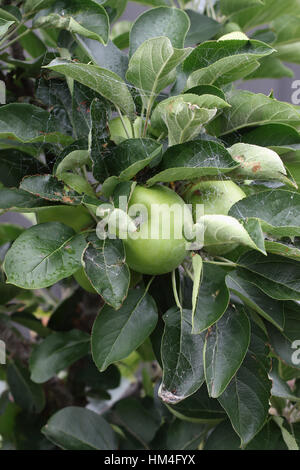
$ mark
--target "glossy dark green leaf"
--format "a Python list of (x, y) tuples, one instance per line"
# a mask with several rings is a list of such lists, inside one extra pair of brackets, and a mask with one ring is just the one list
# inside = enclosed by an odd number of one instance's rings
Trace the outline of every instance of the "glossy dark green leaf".
[(80, 309), (82, 298), (82, 291), (77, 289), (68, 296), (61, 301), (53, 311), (50, 318), (48, 323), (48, 327), (52, 330), (57, 331), (66, 331), (70, 330), (75, 326), (76, 322), (83, 312), (81, 307)]
[(279, 237), (290, 236), (292, 237), (300, 234), (300, 196), (297, 192), (285, 191), (279, 189), (275, 191), (263, 191), (249, 196), (233, 205), (229, 212), (230, 215), (239, 219), (246, 219), (250, 217), (255, 217), (260, 219), (262, 227), (264, 231)]
[(121, 307), (127, 295), (130, 281), (130, 274), (128, 266), (125, 263), (125, 252), (122, 240), (116, 239), (110, 239), (100, 240), (95, 235), (90, 241), (83, 255), (83, 262), (86, 274), (91, 283), (94, 288), (109, 305), (116, 309)]
[(177, 419), (171, 423), (167, 426), (161, 428), (157, 436), (157, 448), (165, 450), (184, 450), (186, 451), (197, 450), (205, 435), (207, 431), (207, 427), (203, 424), (199, 423), (191, 423)]
[(59, 332), (53, 333), (36, 346), (31, 355), (30, 362), (31, 380), (37, 383), (43, 383), (47, 381), (57, 374), (57, 373), (66, 368), (82, 357), (88, 354), (90, 349), (90, 336), (82, 331), (78, 330), (72, 330), (67, 332)]
[(147, 11), (140, 15), (133, 25), (130, 35), (130, 57), (143, 42), (151, 38), (165, 36), (169, 38), (173, 47), (180, 49), (184, 47), (184, 41), (190, 25), (189, 19), (187, 15), (184, 11), (175, 8), (163, 7), (159, 7)]
[(240, 440), (237, 434), (232, 427), (230, 421), (227, 420), (220, 423), (212, 432), (209, 436), (204, 446), (204, 450), (240, 450)]
[[(281, 288), (286, 297), (282, 297), (288, 299), (290, 294), (292, 300), (300, 300), (300, 284), (299, 280), (300, 266), (297, 261), (279, 256), (270, 254), (266, 257), (260, 254), (261, 253), (248, 252), (239, 259), (239, 265), (256, 274), (265, 279), (265, 286), (260, 285), (260, 280), (255, 281), (255, 276), (251, 276), (251, 282), (254, 282), (261, 289), (265, 291), (271, 289), (273, 284), (277, 284), (279, 289)], [(272, 297), (278, 298), (276, 294), (273, 295), (269, 292), (265, 292)]]
[(75, 233), (73, 229), (63, 224), (56, 222), (50, 222), (33, 226), (28, 229), (19, 236), (7, 253), (4, 265), (8, 282), (23, 288), (32, 289), (47, 287), (66, 277), (70, 276), (81, 267), (81, 257), (86, 244), (84, 235)]
[(46, 437), (63, 449), (68, 450), (115, 450), (117, 447), (116, 437), (114, 432), (106, 420), (94, 412), (84, 408), (76, 407), (66, 407), (54, 414), (49, 420), (42, 430)]
[(241, 276), (241, 270), (238, 269), (228, 274), (226, 278), (226, 286), (243, 301), (247, 305), (253, 309), (269, 321), (282, 330), (284, 326), (284, 320), (283, 303), (277, 301), (264, 294), (260, 289), (250, 282), (249, 282)]
[(226, 271), (219, 267), (208, 263), (204, 263), (203, 270), (203, 277), (199, 291), (197, 301), (195, 312), (193, 319), (193, 334), (198, 334), (210, 327), (219, 320), (227, 308), (229, 301), (229, 292), (226, 286), (225, 281)]
[(56, 59), (46, 66), (46, 68), (56, 71), (79, 82), (97, 92), (102, 96), (110, 101), (124, 112), (131, 117), (133, 117), (135, 112), (135, 106), (131, 95), (123, 79), (113, 72), (104, 68), (94, 65), (85, 64), (61, 59)]
[(203, 423), (216, 424), (226, 418), (226, 415), (216, 399), (213, 399), (208, 396), (206, 385), (203, 385), (196, 393), (175, 405), (167, 405), (168, 409), (177, 417), (181, 420), (188, 421), (194, 423)]
[(64, 29), (74, 34), (79, 34), (106, 44), (108, 40), (109, 30), (109, 23), (108, 16), (105, 9), (100, 5), (90, 0), (73, 0), (71, 4), (65, 0), (56, 5), (52, 5), (49, 9), (43, 10), (38, 13), (34, 19), (33, 24), (33, 28), (53, 28)]
[(267, 342), (267, 338), (260, 328), (252, 324), (251, 327), (252, 333), (249, 351), (241, 366), (224, 392), (218, 399), (231, 421), (233, 427), (241, 439), (242, 446), (247, 445), (263, 427), (267, 420), (269, 408), (269, 403), (271, 388), (271, 384), (268, 375), (271, 365), (267, 355), (268, 351)]
[(40, 413), (43, 409), (45, 405), (45, 398), (43, 390), (41, 386), (33, 382), (30, 378), (30, 374), (27, 368), (20, 363), (15, 362), (11, 362), (8, 366), (6, 371), (8, 384), (15, 403), (29, 413), (35, 412), (36, 413)]
[(133, 397), (129, 397), (118, 402), (115, 407), (113, 413), (113, 422), (117, 424), (123, 428), (139, 441), (142, 443), (145, 448), (148, 448), (147, 444), (151, 442), (161, 423), (159, 417), (153, 413), (151, 409), (147, 409), (140, 401)]
[(264, 124), (254, 129), (244, 133), (242, 137), (242, 142), (258, 145), (264, 147), (268, 147), (274, 150), (279, 154), (298, 149), (300, 145), (300, 137), (298, 131), (293, 127), (287, 124), (275, 123), (268, 124)]
[(247, 352), (250, 340), (250, 326), (248, 318), (241, 306), (230, 306), (221, 318), (208, 332), (206, 336), (204, 358), (205, 375), (208, 389), (210, 396), (217, 398), (222, 394), (241, 365)]
[(288, 124), (295, 127), (299, 125), (300, 121), (300, 114), (290, 103), (281, 102), (262, 94), (238, 90), (227, 96), (227, 100), (231, 107), (224, 110), (222, 115), (215, 119), (213, 123), (208, 128), (208, 130), (218, 136), (222, 135), (226, 135), (235, 131), (251, 126), (255, 126), (267, 124), (271, 122), (277, 123)]
[[(41, 142), (67, 144), (73, 141), (72, 137), (59, 133), (55, 127), (55, 122), (50, 119), (50, 114), (43, 109), (26, 103), (11, 103), (0, 108), (0, 137), (12, 139), (24, 143), (34, 143)], [(21, 115), (23, 119), (19, 119)]]
[(195, 179), (204, 176), (211, 176), (229, 172), (235, 167), (239, 166), (231, 157), (226, 149), (220, 144), (212, 141), (196, 140), (173, 146), (164, 153), (162, 162), (159, 168), (161, 171), (155, 176), (148, 180), (148, 184), (154, 184), (157, 182), (167, 182), (176, 180)]
[(153, 299), (146, 291), (140, 290), (129, 290), (128, 295), (121, 308), (117, 311), (108, 306), (104, 306), (100, 312), (94, 324), (92, 335), (92, 350), (93, 358), (100, 371), (104, 371), (111, 363), (116, 362), (127, 357), (133, 351), (144, 342), (154, 329), (157, 322), (157, 310)]
[(184, 310), (181, 312), (178, 308), (174, 307), (164, 315), (165, 328), (162, 340), (161, 350), (163, 366), (163, 377), (158, 394), (165, 403), (175, 404), (183, 400), (198, 390), (204, 382), (203, 355), (204, 339), (204, 335), (192, 335), (192, 315), (190, 310)]
[(112, 365), (108, 367), (105, 372), (100, 373), (92, 359), (90, 355), (85, 357), (80, 360), (79, 365), (80, 373), (75, 377), (76, 382), (83, 384), (91, 389), (91, 391), (99, 391), (115, 389), (120, 386), (121, 375), (120, 371), (117, 366)]

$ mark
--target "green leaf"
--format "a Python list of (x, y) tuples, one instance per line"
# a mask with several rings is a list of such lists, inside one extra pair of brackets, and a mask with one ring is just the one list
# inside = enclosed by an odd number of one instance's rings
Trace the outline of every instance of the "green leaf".
[(249, 144), (242, 143), (238, 143), (229, 148), (228, 151), (233, 159), (240, 163), (240, 167), (233, 171), (230, 176), (234, 179), (239, 179), (243, 180), (248, 179), (261, 180), (271, 180), (275, 179), (289, 185), (295, 187), (295, 183), (290, 180), (287, 176), (287, 172), (281, 159), (276, 152), (267, 148)]
[(204, 384), (199, 390), (189, 397), (175, 405), (167, 405), (167, 407), (175, 416), (181, 420), (188, 421), (194, 423), (203, 423), (216, 424), (225, 419), (226, 415), (216, 399), (211, 399), (208, 395), (206, 386)]
[(93, 239), (89, 238), (89, 243), (83, 255), (83, 261), (86, 274), (92, 285), (105, 301), (115, 309), (119, 309), (127, 296), (130, 280), (130, 274), (128, 266), (125, 263), (125, 252), (122, 241), (118, 239), (110, 239), (100, 240), (95, 236)]
[(226, 278), (226, 284), (229, 289), (240, 298), (243, 302), (276, 326), (279, 330), (283, 330), (285, 318), (284, 319), (283, 304), (271, 298), (267, 295), (263, 293), (260, 289), (250, 282), (247, 281), (242, 275), (242, 270), (237, 269), (228, 274)]
[(230, 96), (227, 96), (227, 100), (231, 107), (223, 111), (223, 114), (215, 119), (213, 123), (208, 128), (209, 131), (214, 133), (219, 136), (228, 134), (250, 126), (256, 126), (276, 122), (296, 127), (300, 124), (300, 114), (290, 103), (281, 102), (262, 94), (258, 93), (257, 94), (242, 90), (233, 92)]
[[(57, 176), (60, 180), (72, 190), (68, 193), (72, 195), (73, 191), (74, 191), (82, 196), (87, 195), (91, 197), (95, 197), (95, 192), (93, 188), (87, 179), (82, 175), (74, 173), (68, 172), (62, 172)], [(67, 201), (65, 198), (62, 200)]]
[(219, 86), (235, 81), (248, 75), (260, 65), (257, 60), (274, 52), (272, 47), (260, 41), (234, 39), (225, 41), (221, 39), (217, 41), (209, 41), (197, 46), (184, 62), (183, 67), (183, 71), (188, 77), (186, 88), (190, 88), (199, 85), (207, 84)]
[(130, 59), (126, 78), (139, 89), (144, 104), (147, 108), (148, 102), (152, 103), (156, 96), (169, 85), (176, 80), (176, 67), (185, 59), (192, 49), (174, 49), (171, 42), (168, 37), (158, 37), (149, 39), (142, 43), (134, 53)]
[(81, 256), (86, 245), (84, 234), (77, 234), (69, 227), (63, 224), (56, 222), (50, 222), (33, 226), (23, 232), (13, 244), (7, 253), (5, 258), (4, 267), (7, 278), (7, 282), (28, 289), (36, 289), (50, 286), (62, 279), (70, 276), (78, 270), (81, 266)]
[(279, 376), (278, 372), (274, 363), (273, 364), (272, 370), (269, 372), (269, 376), (272, 381), (272, 388), (271, 392), (272, 396), (278, 397), (287, 400), (294, 402), (296, 402), (300, 401), (300, 397), (299, 397), (293, 393), (290, 387), (287, 382), (286, 382)]
[(89, 137), (89, 151), (92, 162), (92, 170), (94, 178), (102, 183), (109, 174), (107, 167), (106, 151), (110, 152), (110, 147), (106, 150), (107, 144), (106, 140), (107, 136), (107, 132), (106, 128), (108, 115), (105, 104), (99, 99), (95, 98), (92, 103), (90, 108), (91, 120), (91, 125)]
[(284, 425), (284, 419), (278, 416), (274, 416), (273, 419), (275, 422), (279, 427), (282, 433), (282, 436), (287, 446), (290, 451), (300, 450), (297, 442), (293, 435), (288, 431)]
[(299, 5), (298, 0), (286, 0), (285, 3), (278, 2), (277, 0), (264, 0), (263, 5), (253, 5), (249, 4), (248, 8), (236, 12), (231, 15), (231, 21), (232, 21), (240, 25), (241, 28), (246, 31), (255, 27), (261, 25), (268, 23), (284, 14), (292, 13), (293, 15), (297, 10)]
[(240, 440), (238, 436), (232, 427), (229, 421), (223, 421), (212, 431), (205, 443), (204, 450), (240, 450)]
[(265, 253), (262, 247), (257, 244), (255, 238), (248, 232), (244, 226), (233, 217), (221, 215), (203, 215), (196, 223), (203, 227), (204, 233), (204, 246), (218, 248), (218, 246), (226, 244), (230, 249), (230, 244), (234, 249), (234, 245), (239, 244), (251, 247), (263, 253)]
[(204, 352), (204, 362), (205, 374), (208, 390), (211, 397), (216, 398), (222, 394), (240, 367), (244, 359), (247, 352), (250, 340), (250, 325), (249, 320), (242, 307), (229, 307), (226, 312), (221, 318), (207, 333), (206, 338)]
[(64, 157), (61, 162), (57, 165), (56, 170), (56, 175), (60, 175), (59, 174), (68, 170), (72, 170), (76, 168), (79, 168), (85, 165), (90, 162), (89, 154), (88, 150), (73, 150)]
[(241, 10), (243, 10), (253, 6), (259, 6), (264, 4), (264, 0), (220, 0), (220, 9), (223, 15), (228, 16), (229, 16), (238, 12)]
[(49, 201), (58, 201), (67, 204), (79, 204), (81, 200), (80, 196), (73, 191), (66, 187), (62, 181), (60, 181), (55, 177), (51, 175), (37, 175), (33, 176), (29, 176), (24, 178), (20, 185), (20, 189), (27, 191), (35, 196), (45, 199)]
[(27, 175), (40, 173), (47, 172), (47, 167), (34, 157), (22, 151), (15, 149), (4, 149), (0, 151), (0, 181), (7, 187), (17, 187), (23, 178), (23, 177)]
[(58, 72), (81, 83), (97, 92), (105, 98), (112, 102), (116, 106), (131, 117), (134, 117), (135, 107), (133, 100), (125, 82), (115, 73), (103, 68), (93, 65), (85, 64), (59, 59), (55, 59), (50, 64), (44, 67)]
[(299, 16), (293, 15), (283, 15), (278, 18), (272, 22), (271, 26), (274, 30), (276, 32), (276, 36), (275, 47), (279, 44), (286, 44), (295, 42), (300, 41), (300, 35)]
[(31, 380), (37, 383), (44, 383), (50, 379), (62, 370), (68, 367), (76, 361), (89, 353), (90, 345), (90, 336), (85, 332), (78, 330), (73, 330), (66, 332), (59, 332), (53, 333), (36, 346), (31, 355), (30, 362)]
[(116, 47), (112, 41), (108, 41), (107, 45), (99, 44), (99, 42), (82, 36), (77, 36), (76, 39), (78, 43), (82, 49), (95, 64), (101, 67), (109, 70), (115, 73), (123, 79), (125, 80), (125, 76), (128, 66), (128, 56), (126, 55)]
[(226, 310), (229, 302), (229, 292), (225, 284), (226, 271), (219, 267), (208, 263), (204, 263), (203, 272), (203, 279), (198, 294), (195, 312), (193, 319), (193, 334), (198, 334), (210, 327), (219, 320)]
[(181, 50), (184, 46), (185, 38), (190, 26), (189, 18), (185, 12), (176, 8), (162, 7), (161, 7), (148, 10), (138, 17), (138, 18), (133, 25), (130, 34), (130, 58), (142, 43), (151, 38), (166, 36), (171, 42), (173, 47)]
[(106, 168), (111, 175), (118, 176), (121, 181), (129, 181), (140, 171), (145, 167), (150, 164), (153, 159), (161, 155), (162, 149), (161, 144), (150, 138), (138, 138), (134, 139), (128, 139), (123, 141), (116, 147), (112, 148), (109, 156), (106, 156)]
[(104, 306), (100, 312), (93, 326), (92, 339), (92, 349), (93, 359), (100, 371), (103, 371), (111, 364), (125, 358), (140, 345), (141, 345), (154, 329), (157, 322), (157, 310), (153, 298), (145, 291), (133, 290), (129, 290), (128, 296), (120, 309), (116, 312), (112, 307)]
[(62, 134), (55, 129), (55, 123), (48, 112), (41, 108), (25, 103), (13, 103), (6, 105), (0, 107), (0, 138), (11, 139), (25, 143), (36, 143), (40, 142), (47, 143), (69, 144), (73, 141), (73, 137)]
[(228, 106), (226, 102), (220, 98), (214, 95), (203, 95), (185, 94), (180, 96), (171, 97), (159, 103), (152, 114), (151, 121), (152, 128), (159, 132), (168, 133), (169, 142), (169, 146), (182, 143), (194, 139), (204, 129), (204, 125), (214, 118), (218, 110)]
[(162, 342), (161, 349), (163, 368), (163, 377), (158, 393), (160, 397), (165, 403), (174, 404), (178, 403), (194, 393), (200, 388), (204, 381), (203, 356), (204, 339), (203, 335), (192, 335), (192, 316), (190, 310), (181, 310), (173, 306), (164, 316), (165, 327)]
[[(199, 423), (190, 423), (176, 419), (166, 427), (161, 428), (161, 432), (158, 433), (157, 438), (157, 449), (172, 450), (182, 450), (189, 451), (198, 449), (200, 444), (203, 440), (207, 431), (207, 427), (203, 424)], [(154, 448), (156, 449), (155, 445)]]
[(277, 79), (285, 77), (294, 77), (294, 73), (293, 70), (285, 66), (279, 58), (272, 54), (271, 56), (266, 57), (259, 60), (260, 66), (255, 70), (244, 78), (244, 80), (248, 80), (270, 78), (275, 78)]
[(280, 332), (275, 328), (271, 325), (267, 325), (268, 332), (269, 336), (270, 344), (272, 350), (278, 358), (282, 361), (285, 366), (288, 366), (294, 369), (296, 373), (300, 369), (300, 365), (297, 360), (297, 350), (293, 346), (293, 341)]
[(218, 399), (228, 415), (234, 429), (240, 437), (242, 442), (242, 446), (247, 445), (263, 427), (268, 417), (271, 383), (268, 377), (268, 373), (270, 368), (270, 362), (267, 357), (268, 349), (266, 345), (267, 339), (261, 329), (253, 324), (251, 325), (252, 335), (249, 350), (241, 366), (223, 394)]
[[(6, 34), (9, 29), (15, 22), (16, 21), (10, 21), (6, 19), (0, 17), (0, 38), (2, 38)], [(0, 13), (1, 15), (1, 11)]]
[[(251, 251), (241, 256), (238, 262), (239, 265), (258, 276), (257, 281), (254, 275), (251, 276), (251, 282), (254, 282), (259, 288), (272, 297), (276, 298), (300, 300), (300, 265), (297, 261), (279, 256), (270, 254), (266, 257), (256, 252)], [(276, 288), (272, 291), (272, 287), (276, 287), (273, 285), (277, 285), (277, 289), (281, 290), (285, 295), (282, 296), (276, 292)], [(264, 278), (262, 282), (261, 282), (260, 278)]]
[(66, 450), (113, 450), (117, 449), (117, 445), (115, 433), (105, 419), (100, 416), (96, 413), (87, 409), (78, 407), (66, 407), (56, 413), (51, 417), (46, 425), (42, 429), (43, 434), (50, 440), (58, 446)]
[(6, 370), (7, 381), (12, 395), (16, 404), (29, 413), (40, 413), (43, 409), (45, 405), (45, 398), (43, 390), (41, 386), (31, 381), (28, 369), (21, 364), (16, 362), (10, 362)]
[(109, 30), (109, 20), (106, 10), (96, 2), (89, 0), (73, 0), (71, 4), (65, 0), (56, 5), (53, 5), (48, 9), (40, 11), (33, 20), (33, 28), (56, 28), (66, 30), (73, 34), (78, 34), (101, 42), (106, 44), (108, 40)]
[(144, 447), (148, 449), (148, 445), (152, 440), (161, 424), (160, 417), (155, 414), (152, 409), (143, 405), (140, 400), (132, 397), (123, 399), (117, 403), (113, 411), (113, 422), (129, 433), (136, 439), (141, 442)]
[(198, 178), (204, 176), (214, 176), (223, 173), (227, 173), (239, 165), (231, 157), (225, 147), (218, 143), (213, 141), (197, 140), (176, 145), (171, 147), (164, 153), (162, 162), (159, 168), (160, 172), (147, 181), (147, 185), (152, 185), (158, 182), (169, 182), (179, 180), (189, 180)]
[(50, 204), (38, 197), (34, 196), (27, 192), (22, 190), (16, 189), (5, 189), (0, 189), (0, 212), (1, 214), (8, 211), (21, 212), (33, 212), (33, 209), (36, 210), (39, 208)]
[(266, 240), (265, 243), (266, 251), (273, 254), (282, 256), (293, 259), (299, 261), (300, 261), (300, 248), (294, 246), (290, 244), (277, 242)]
[(300, 138), (299, 133), (296, 129), (291, 126), (286, 124), (274, 123), (265, 124), (258, 127), (243, 134), (242, 138), (242, 142), (250, 144), (255, 144), (264, 147), (268, 147), (273, 150), (277, 152), (278, 154), (282, 154), (291, 151), (295, 151), (299, 149), (300, 145)]
[(229, 212), (230, 215), (239, 219), (245, 219), (253, 217), (260, 219), (263, 230), (268, 233), (279, 237), (290, 236), (292, 237), (300, 234), (300, 195), (295, 192), (281, 190), (271, 191), (263, 191), (249, 196), (233, 205)]
[(287, 62), (298, 64), (300, 63), (300, 59), (299, 48), (300, 41), (289, 44), (279, 45), (277, 47), (277, 57), (281, 60)]
[(221, 28), (220, 23), (209, 17), (205, 15), (199, 13), (193, 10), (187, 9), (186, 12), (189, 17), (191, 25), (186, 37), (185, 42), (185, 47), (194, 45), (208, 40), (214, 37), (218, 33)]
[(41, 9), (46, 8), (51, 5), (54, 1), (55, 0), (26, 0), (25, 2), (24, 9), (25, 13), (29, 15)]

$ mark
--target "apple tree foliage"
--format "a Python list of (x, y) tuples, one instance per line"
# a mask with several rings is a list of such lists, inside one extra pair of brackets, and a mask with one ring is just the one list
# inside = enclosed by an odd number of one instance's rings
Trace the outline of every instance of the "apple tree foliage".
[[(139, 0), (148, 9), (132, 22), (122, 20), (127, 0), (25, 0), (0, 3), (0, 215), (22, 213), (27, 226), (0, 220), (0, 341), (6, 355), (0, 369), (0, 432), (2, 449), (216, 449), (300, 449), (300, 107), (278, 100), (271, 90), (269, 96), (239, 89), (240, 80), (292, 77), (288, 63), (300, 64), (300, 0), (228, 0), (200, 2)], [(162, 184), (183, 196), (196, 184), (206, 181), (233, 182), (246, 194), (224, 214), (218, 213), (218, 200), (210, 204), (210, 213), (204, 216), (204, 247), (189, 253), (175, 271), (155, 276), (133, 272), (128, 265), (122, 239), (101, 240), (96, 236), (97, 206), (108, 203), (118, 210), (119, 195), (130, 196), (136, 184), (149, 188)]]

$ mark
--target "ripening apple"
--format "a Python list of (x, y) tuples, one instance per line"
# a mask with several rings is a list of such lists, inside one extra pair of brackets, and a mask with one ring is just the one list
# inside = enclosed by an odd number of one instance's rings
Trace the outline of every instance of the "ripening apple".
[[(193, 224), (191, 212), (184, 210), (185, 204), (182, 198), (172, 190), (164, 186), (158, 185), (150, 188), (139, 186), (135, 188), (129, 203), (129, 216), (132, 209), (140, 207), (135, 205), (141, 205), (147, 210), (148, 220), (141, 223), (133, 239), (129, 233), (128, 239), (124, 239), (124, 243), (126, 254), (126, 261), (130, 268), (136, 272), (153, 275), (162, 274), (170, 272), (180, 265), (187, 253), (186, 248), (186, 241), (184, 237), (184, 224)], [(178, 211), (173, 212), (175, 204)], [(167, 225), (169, 233), (164, 232)], [(176, 216), (180, 211), (183, 216)]]

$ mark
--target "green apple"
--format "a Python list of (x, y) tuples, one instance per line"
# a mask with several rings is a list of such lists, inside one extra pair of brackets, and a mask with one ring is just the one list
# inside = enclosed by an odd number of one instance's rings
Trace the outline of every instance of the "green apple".
[[(140, 205), (147, 210), (148, 220), (141, 223), (133, 239), (130, 233), (127, 239), (123, 239), (126, 253), (126, 261), (130, 268), (136, 272), (153, 275), (163, 274), (171, 271), (181, 264), (186, 255), (186, 241), (184, 237), (184, 223), (192, 224), (192, 216), (190, 212), (184, 214), (183, 216), (185, 204), (181, 197), (169, 188), (159, 185), (149, 188), (138, 186), (135, 188), (129, 203), (129, 212)], [(176, 213), (172, 209), (175, 204), (178, 211), (183, 215), (179, 218)], [(164, 232), (167, 226), (170, 233)]]
[(76, 206), (56, 205), (57, 206), (42, 208), (36, 212), (37, 223), (42, 223), (54, 221), (60, 222), (72, 228), (77, 232), (81, 231), (83, 229), (87, 228), (93, 224), (94, 220), (86, 208), (80, 205)]
[[(214, 215), (215, 214), (228, 215), (228, 213), (233, 204), (246, 197), (246, 195), (242, 189), (236, 184), (229, 180), (219, 180), (215, 181), (203, 181), (195, 183), (184, 195), (185, 201), (192, 204), (194, 221), (196, 221), (196, 204), (203, 204), (204, 208), (204, 214)], [(206, 249), (210, 254), (215, 256), (225, 254), (235, 249), (238, 245), (226, 244), (207, 247)]]
[(185, 201), (192, 204), (193, 208), (193, 213), (194, 219), (196, 214), (196, 204), (204, 204), (204, 215), (209, 214), (210, 215), (217, 214), (228, 215), (229, 210), (233, 204), (247, 196), (242, 189), (235, 183), (229, 180), (217, 180), (215, 181), (203, 181), (193, 184), (184, 195)]
[(88, 292), (97, 294), (97, 292), (92, 285), (89, 280), (85, 272), (83, 267), (82, 267), (73, 275), (78, 284), (85, 290)]

